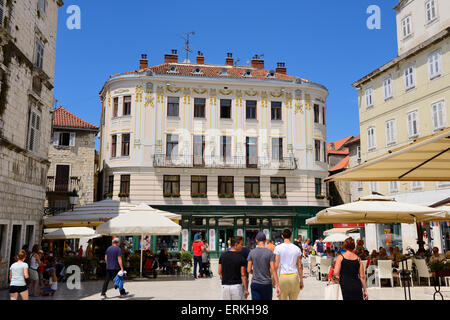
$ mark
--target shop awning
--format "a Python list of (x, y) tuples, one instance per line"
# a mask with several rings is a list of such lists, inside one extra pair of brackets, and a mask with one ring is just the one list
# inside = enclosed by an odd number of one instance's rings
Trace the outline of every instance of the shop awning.
[(410, 144), (390, 151), (384, 155), (368, 161), (360, 165), (329, 177), (324, 181), (450, 181), (450, 128), (446, 128), (428, 137), (421, 138)]
[(353, 232), (357, 232), (360, 230), (357, 228), (331, 228), (333, 229), (326, 230), (324, 233), (324, 235), (328, 235), (332, 233), (346, 233)]

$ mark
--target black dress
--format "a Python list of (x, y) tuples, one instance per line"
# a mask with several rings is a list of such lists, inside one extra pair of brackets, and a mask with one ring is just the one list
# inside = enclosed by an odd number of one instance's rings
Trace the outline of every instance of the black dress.
[(363, 300), (363, 293), (361, 281), (359, 277), (359, 273), (360, 265), (359, 259), (355, 260), (351, 260), (345, 259), (342, 255), (343, 259), (341, 264), (340, 279), (340, 283), (343, 299), (344, 300)]

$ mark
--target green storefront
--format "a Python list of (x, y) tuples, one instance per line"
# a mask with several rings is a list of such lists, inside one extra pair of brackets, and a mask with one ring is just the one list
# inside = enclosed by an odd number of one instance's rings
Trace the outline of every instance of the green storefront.
[[(321, 237), (323, 233), (329, 226), (324, 225), (312, 226), (306, 226), (305, 221), (326, 207), (307, 207), (297, 206), (293, 207), (279, 206), (153, 206), (154, 208), (182, 215), (182, 220), (178, 222), (182, 227), (182, 234), (178, 236), (166, 236), (152, 237), (151, 242), (152, 251), (159, 252), (161, 248), (168, 248), (169, 252), (180, 251), (184, 243), (186, 249), (191, 250), (195, 233), (201, 233), (203, 239), (207, 239), (210, 249), (210, 258), (216, 258), (227, 249), (227, 240), (236, 235), (243, 236), (245, 245), (250, 248), (256, 247), (255, 237), (258, 232), (262, 231), (277, 243), (282, 241), (281, 234), (283, 229), (288, 228), (292, 230), (294, 238), (299, 234), (312, 240)], [(134, 249), (139, 249), (139, 239), (134, 239)]]

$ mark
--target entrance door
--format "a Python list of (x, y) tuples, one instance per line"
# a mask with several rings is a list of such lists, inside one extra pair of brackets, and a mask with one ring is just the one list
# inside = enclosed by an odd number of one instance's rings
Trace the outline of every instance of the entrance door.
[(57, 165), (56, 170), (56, 171), (55, 192), (68, 192), (69, 186), (69, 176), (70, 166), (68, 165)]
[(13, 225), (13, 231), (11, 241), (10, 261), (10, 265), (15, 262), (15, 258), (18, 253), (19, 253), (21, 246), (20, 240), (21, 238), (21, 225)]
[(223, 252), (224, 252), (227, 250), (228, 246), (228, 240), (232, 240), (231, 239), (234, 235), (234, 229), (232, 228), (228, 228), (224, 229), (221, 229), (217, 232), (219, 232), (218, 242), (219, 240), (218, 247), (218, 251)]
[(258, 229), (246, 229), (246, 247), (250, 249), (254, 249), (256, 246), (256, 236), (260, 230)]

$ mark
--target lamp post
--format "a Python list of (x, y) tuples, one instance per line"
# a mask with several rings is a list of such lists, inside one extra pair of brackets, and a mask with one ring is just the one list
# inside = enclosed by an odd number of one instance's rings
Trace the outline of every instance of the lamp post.
[(79, 197), (76, 190), (75, 189), (69, 194), (69, 198), (71, 206), (72, 211), (73, 211), (73, 207), (79, 203)]

